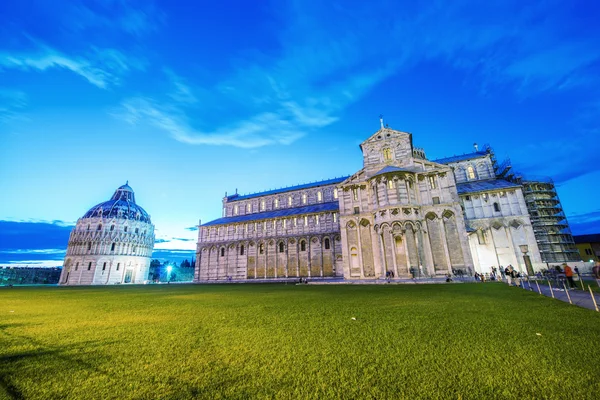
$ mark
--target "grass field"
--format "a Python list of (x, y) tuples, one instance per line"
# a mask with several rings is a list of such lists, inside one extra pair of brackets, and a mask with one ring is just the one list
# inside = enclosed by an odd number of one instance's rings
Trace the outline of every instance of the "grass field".
[(72, 399), (299, 398), (451, 398), (472, 399), (495, 398), (598, 398), (600, 391), (600, 314), (502, 284), (480, 284), (359, 286), (265, 285), (174, 285), (66, 288), (0, 288), (0, 397), (34, 399)]

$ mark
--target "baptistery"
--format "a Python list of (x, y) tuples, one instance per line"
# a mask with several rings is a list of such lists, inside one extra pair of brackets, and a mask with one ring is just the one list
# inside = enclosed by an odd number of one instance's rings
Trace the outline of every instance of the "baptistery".
[(60, 285), (98, 285), (143, 283), (147, 280), (154, 243), (154, 226), (148, 213), (135, 202), (135, 196), (131, 187), (127, 183), (117, 188), (111, 199), (93, 207), (80, 218), (71, 232), (60, 280)]

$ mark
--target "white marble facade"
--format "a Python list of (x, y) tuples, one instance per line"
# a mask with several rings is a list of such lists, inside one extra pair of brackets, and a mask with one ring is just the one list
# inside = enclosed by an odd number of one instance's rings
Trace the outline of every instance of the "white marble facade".
[(489, 152), (476, 152), (434, 161), (427, 160), (424, 150), (413, 146), (412, 134), (383, 127), (360, 145), (363, 155), (363, 169), (350, 176), (249, 195), (226, 196), (223, 200), (223, 217), (199, 226), (195, 281), (259, 279), (310, 277), (343, 277), (347, 279), (383, 279), (390, 270), (397, 277), (424, 276), (442, 276), (455, 271), (490, 273), (491, 268), (511, 264), (525, 271), (521, 247), (526, 244), (533, 267), (541, 267), (541, 260), (520, 185), (497, 178)]
[(118, 188), (110, 200), (99, 204), (90, 209), (76, 224), (70, 235), (67, 251), (59, 284), (64, 285), (94, 285), (144, 283), (147, 279), (154, 243), (154, 226), (145, 210), (136, 204), (133, 189), (127, 184)]

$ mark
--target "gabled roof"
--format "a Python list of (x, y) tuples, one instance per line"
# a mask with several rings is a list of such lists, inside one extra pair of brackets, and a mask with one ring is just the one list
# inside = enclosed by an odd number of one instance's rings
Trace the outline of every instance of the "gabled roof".
[(285, 208), (257, 213), (220, 218), (201, 225), (202, 226), (208, 226), (255, 221), (268, 219), (290, 217), (305, 214), (338, 211), (339, 209), (339, 204), (337, 201), (331, 202), (315, 204), (300, 207), (290, 208)]
[(393, 135), (407, 135), (410, 137), (411, 143), (411, 147), (412, 145), (412, 136), (410, 133), (396, 130), (388, 127), (383, 127), (385, 128), (381, 128), (361, 143), (359, 146), (362, 151), (362, 146), (366, 143), (375, 140), (374, 137), (375, 138), (381, 135), (382, 139), (387, 138)]
[(461, 155), (457, 155), (449, 157), (433, 160), (433, 162), (441, 164), (447, 164), (455, 162), (464, 161), (472, 159), (482, 158), (488, 155), (488, 152), (484, 151), (478, 151), (476, 152), (463, 154)]
[(227, 199), (229, 201), (235, 201), (244, 200), (270, 195), (298, 190), (311, 188), (339, 183), (340, 183), (347, 179), (350, 176), (343, 176), (345, 177), (340, 177), (326, 180), (309, 183), (277, 189), (260, 192), (244, 195), (239, 195), (237, 194), (228, 196)]
[(515, 184), (505, 180), (499, 179), (493, 179), (489, 180), (483, 180), (470, 182), (460, 183), (457, 184), (457, 190), (458, 194), (462, 194), (480, 192), (488, 191), (493, 190), (498, 190), (515, 187), (521, 187), (521, 185)]

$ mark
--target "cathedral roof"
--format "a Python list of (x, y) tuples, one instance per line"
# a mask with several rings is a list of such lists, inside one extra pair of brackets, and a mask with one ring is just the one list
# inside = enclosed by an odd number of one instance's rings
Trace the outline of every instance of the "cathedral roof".
[(290, 217), (306, 214), (337, 211), (339, 210), (339, 203), (336, 201), (333, 202), (321, 203), (292, 208), (285, 208), (257, 213), (220, 218), (201, 225), (203, 226), (208, 226), (255, 221), (267, 219)]
[(142, 222), (151, 223), (150, 217), (144, 209), (135, 203), (135, 196), (132, 188), (127, 183), (117, 188), (111, 199), (102, 203), (96, 205), (86, 212), (83, 218), (103, 217), (104, 218), (120, 218), (125, 219), (138, 220)]
[(293, 186), (283, 188), (260, 192), (255, 193), (246, 195), (240, 195), (236, 194), (228, 196), (227, 199), (229, 201), (235, 201), (244, 200), (270, 195), (288, 192), (303, 189), (305, 189), (322, 186), (333, 184), (340, 183), (347, 179), (350, 176), (346, 176), (342, 177), (325, 180)]
[(492, 179), (488, 180), (484, 180), (461, 183), (456, 184), (458, 194), (464, 194), (471, 193), (488, 191), (493, 190), (498, 190), (515, 187), (521, 187), (521, 185), (517, 184), (501, 179)]
[(387, 166), (382, 169), (373, 175), (373, 177), (376, 176), (387, 173), (400, 172), (421, 172), (421, 170), (414, 169), (404, 168), (393, 166)]
[(441, 164), (447, 164), (455, 162), (465, 161), (471, 159), (482, 158), (488, 155), (488, 152), (484, 151), (478, 151), (476, 152), (463, 154), (461, 155), (457, 155), (449, 157), (433, 160), (433, 162)]

